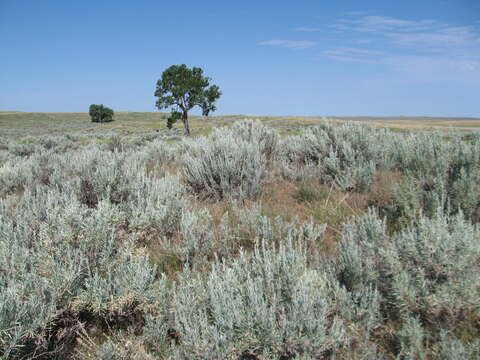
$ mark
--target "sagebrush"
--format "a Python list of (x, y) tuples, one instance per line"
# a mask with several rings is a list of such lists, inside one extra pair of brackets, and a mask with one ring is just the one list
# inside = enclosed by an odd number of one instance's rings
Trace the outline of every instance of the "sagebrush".
[[(358, 124), (337, 125), (326, 122), (286, 137), (257, 121), (242, 121), (202, 137), (174, 142), (165, 134), (128, 138), (114, 134), (89, 139), (67, 136), (1, 140), (0, 151), (0, 357), (7, 359), (316, 359), (476, 359), (480, 357), (480, 231), (477, 224), (480, 219), (480, 137), (447, 133), (399, 133)], [(285, 216), (281, 208), (275, 216), (264, 208), (265, 189), (281, 182), (295, 188), (291, 199), (304, 211), (295, 218)], [(333, 212), (350, 206), (349, 215), (336, 218), (334, 230), (327, 215), (320, 224), (317, 209), (331, 208)], [(384, 174), (395, 174), (382, 202), (374, 200)], [(352, 209), (351, 197), (365, 204)]]

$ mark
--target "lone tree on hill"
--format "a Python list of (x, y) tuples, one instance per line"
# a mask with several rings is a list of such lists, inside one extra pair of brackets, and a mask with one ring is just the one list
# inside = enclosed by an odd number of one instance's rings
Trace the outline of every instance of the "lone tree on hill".
[(114, 110), (113, 112), (113, 110), (109, 108), (104, 106), (103, 104), (99, 105), (95, 104), (91, 104), (89, 108), (89, 114), (91, 118), (92, 122), (108, 122), (113, 121)]
[(158, 99), (155, 106), (159, 109), (171, 108), (171, 115), (167, 120), (167, 127), (171, 128), (178, 119), (182, 119), (184, 127), (184, 135), (189, 137), (190, 133), (188, 119), (188, 111), (197, 105), (202, 109), (202, 113), (205, 117), (212, 111), (216, 110), (214, 103), (220, 97), (222, 93), (217, 85), (209, 85), (210, 78), (203, 76), (203, 69), (196, 67), (189, 68), (184, 64), (180, 65), (172, 65), (163, 72), (161, 79), (157, 81), (155, 95)]

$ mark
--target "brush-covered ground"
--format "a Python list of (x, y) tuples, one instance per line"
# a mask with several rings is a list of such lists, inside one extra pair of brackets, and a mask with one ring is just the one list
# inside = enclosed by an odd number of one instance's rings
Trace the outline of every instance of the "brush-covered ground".
[[(165, 125), (168, 114), (157, 112), (115, 112), (115, 122), (100, 124), (91, 122), (88, 113), (39, 113), (12, 111), (0, 111), (0, 137), (19, 138), (27, 136), (76, 134), (80, 136), (94, 137), (106, 134), (135, 135), (148, 134), (157, 130), (162, 133), (167, 131)], [(379, 127), (385, 127), (394, 130), (461, 130), (466, 131), (480, 129), (480, 118), (449, 118), (415, 117), (328, 117), (329, 122), (342, 123), (346, 122), (365, 123)], [(323, 117), (302, 117), (288, 116), (280, 117), (270, 116), (221, 115), (208, 118), (197, 116), (191, 116), (192, 135), (206, 135), (214, 128), (230, 125), (234, 121), (244, 119), (259, 119), (264, 124), (275, 128), (282, 134), (289, 134), (298, 132), (299, 128), (316, 125), (327, 119)], [(176, 126), (176, 130), (168, 132), (172, 134), (182, 135), (180, 121)]]
[(388, 119), (260, 118), (254, 121), (237, 116), (192, 119), (192, 138), (184, 139), (179, 126), (172, 130), (165, 129), (165, 113), (115, 113), (116, 122), (93, 125), (86, 114), (0, 112), (0, 357), (7, 359), (390, 359), (480, 359), (480, 193), (480, 136), (475, 119)]

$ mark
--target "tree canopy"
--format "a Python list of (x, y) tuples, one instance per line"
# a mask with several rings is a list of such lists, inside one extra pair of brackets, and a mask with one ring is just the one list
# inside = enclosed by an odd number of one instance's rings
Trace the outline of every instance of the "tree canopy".
[(91, 104), (89, 108), (89, 114), (91, 118), (92, 122), (108, 122), (113, 121), (114, 110), (110, 109), (111, 108), (106, 107), (102, 104), (99, 105), (95, 104)]
[(186, 136), (190, 135), (188, 119), (188, 113), (193, 107), (198, 106), (202, 109), (202, 114), (207, 117), (211, 111), (216, 111), (215, 101), (220, 97), (222, 93), (217, 85), (210, 85), (210, 78), (203, 76), (203, 70), (198, 67), (189, 68), (184, 64), (180, 65), (172, 65), (163, 72), (161, 78), (157, 81), (155, 95), (157, 97), (156, 106), (159, 109), (163, 109), (170, 108), (171, 114), (167, 121), (167, 126), (171, 127), (177, 120), (181, 118), (184, 126), (184, 133)]

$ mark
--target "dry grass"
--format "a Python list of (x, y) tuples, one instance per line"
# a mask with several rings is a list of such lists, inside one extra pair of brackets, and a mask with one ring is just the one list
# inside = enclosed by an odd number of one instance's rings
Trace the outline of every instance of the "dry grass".
[[(221, 236), (220, 225), (223, 217), (228, 211), (230, 224), (233, 228), (237, 225), (235, 217), (230, 216), (234, 213), (233, 206), (248, 209), (258, 200), (262, 205), (262, 215), (272, 218), (280, 217), (288, 221), (297, 221), (301, 223), (311, 220), (319, 224), (327, 224), (327, 229), (321, 243), (317, 244), (327, 253), (332, 253), (341, 235), (343, 224), (349, 221), (352, 216), (364, 213), (368, 208), (370, 194), (363, 194), (344, 192), (316, 182), (307, 182), (298, 184), (275, 178), (265, 184), (262, 195), (254, 201), (250, 200), (242, 202), (233, 202), (227, 199), (215, 202), (190, 198), (189, 208), (191, 211), (203, 209), (207, 209), (213, 220), (211, 231), (217, 244), (221, 243)], [(151, 261), (159, 267), (161, 271), (174, 280), (182, 268), (183, 264), (181, 260), (167, 251), (161, 244), (160, 240), (155, 232), (143, 235), (140, 245), (146, 247)], [(246, 232), (237, 244), (232, 244), (228, 257), (234, 257), (241, 248), (252, 248), (255, 243), (255, 238)], [(168, 241), (173, 246), (183, 241), (178, 232), (169, 237)]]
[(259, 200), (262, 202), (264, 214), (270, 217), (274, 217), (279, 216), (289, 221), (296, 219), (302, 222), (309, 218), (309, 212), (305, 204), (300, 203), (296, 198), (297, 187), (295, 184), (281, 180), (277, 180), (266, 185)]
[(376, 207), (381, 212), (388, 208), (391, 203), (391, 189), (401, 178), (400, 174), (393, 172), (379, 172), (370, 191), (366, 193), (346, 192), (314, 181), (310, 181), (297, 184), (280, 180), (274, 181), (266, 185), (260, 199), (262, 201), (264, 214), (271, 217), (279, 216), (290, 221), (296, 218), (301, 222), (311, 219), (320, 224), (326, 224), (327, 228), (322, 245), (327, 251), (334, 248), (341, 235), (343, 225), (349, 221), (352, 216), (357, 216), (366, 212), (369, 207)]
[(368, 206), (375, 207), (379, 209), (384, 209), (392, 203), (391, 194), (393, 185), (401, 181), (402, 175), (398, 172), (388, 172), (379, 172), (376, 176), (375, 181), (368, 195)]
[(296, 219), (301, 222), (311, 219), (318, 224), (327, 224), (327, 230), (320, 245), (322, 249), (328, 252), (334, 248), (337, 241), (340, 237), (342, 228), (344, 223), (348, 222), (351, 216), (361, 214), (366, 211), (366, 207), (367, 202), (363, 195), (352, 193), (344, 192), (322, 184), (313, 181), (296, 184), (280, 180), (267, 185), (264, 190), (261, 198), (264, 214), (271, 217), (279, 216), (290, 221)]
[[(166, 113), (154, 112), (115, 112), (114, 121), (109, 123), (92, 123), (87, 113), (44, 113), (0, 111), (0, 134), (12, 138), (21, 138), (27, 136), (74, 134), (94, 137), (103, 132), (120, 134), (124, 136), (166, 131)], [(333, 122), (343, 123), (351, 121), (370, 124), (375, 126), (401, 130), (432, 130), (436, 129), (475, 130), (480, 129), (480, 118), (431, 118), (409, 117), (328, 117), (275, 116), (235, 115), (220, 115), (207, 118), (191, 115), (190, 121), (192, 136), (201, 136), (207, 134), (217, 127), (227, 126), (239, 119), (258, 119), (267, 125), (277, 128), (283, 134), (292, 134), (302, 127), (316, 125), (326, 120)], [(177, 122), (172, 133), (181, 135), (182, 124)]]

